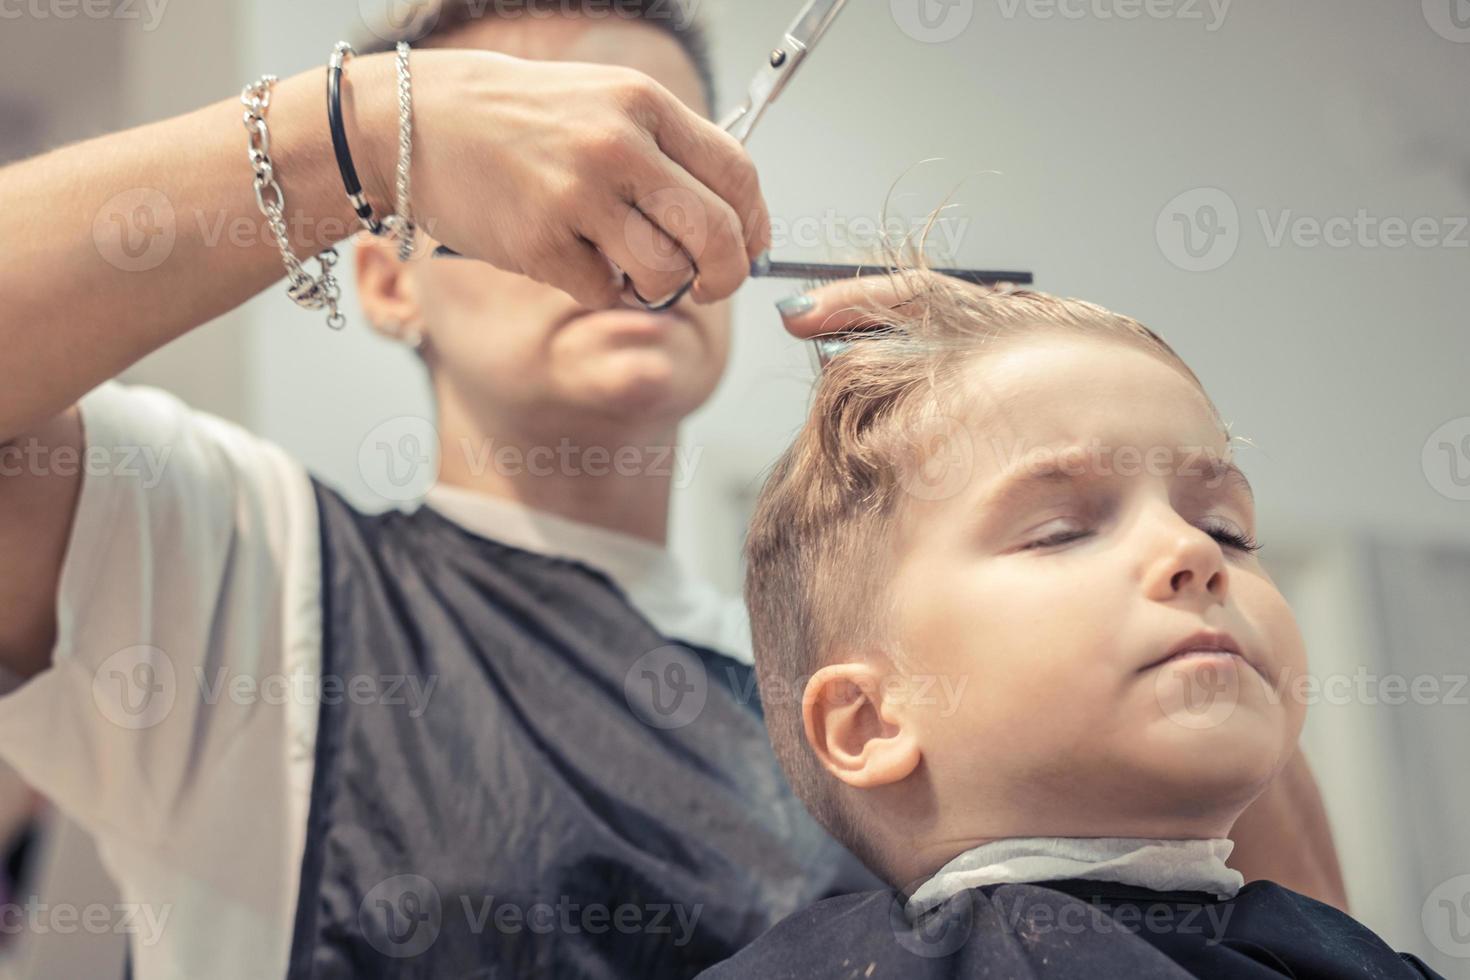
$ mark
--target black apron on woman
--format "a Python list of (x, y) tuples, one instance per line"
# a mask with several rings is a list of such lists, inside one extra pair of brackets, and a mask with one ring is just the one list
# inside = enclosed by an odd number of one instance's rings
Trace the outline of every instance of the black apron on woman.
[(574, 562), (526, 552), (471, 534), (428, 508), (366, 517), (318, 483), (324, 579), (323, 676), (424, 677), (436, 684), (417, 718), (408, 705), (361, 704), (346, 696), (323, 704), (290, 977), (613, 978), (686, 977), (728, 957), (786, 915), (820, 898), (872, 885), (867, 871), (820, 830), (787, 787), (767, 743), (751, 668), (715, 652), (672, 644), (643, 619), (604, 575)]

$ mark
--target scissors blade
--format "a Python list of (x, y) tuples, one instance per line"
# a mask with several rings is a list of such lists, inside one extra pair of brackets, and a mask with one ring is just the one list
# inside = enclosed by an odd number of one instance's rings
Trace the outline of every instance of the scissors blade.
[(771, 51), (766, 65), (759, 70), (750, 83), (745, 101), (721, 121), (721, 127), (744, 143), (771, 103), (777, 99), (799, 67), (830, 27), (847, 0), (809, 0), (785, 33), (780, 44)]
[(806, 5), (788, 30), (786, 37), (804, 46), (808, 50), (814, 47), (829, 28), (845, 4), (846, 0), (814, 0)]

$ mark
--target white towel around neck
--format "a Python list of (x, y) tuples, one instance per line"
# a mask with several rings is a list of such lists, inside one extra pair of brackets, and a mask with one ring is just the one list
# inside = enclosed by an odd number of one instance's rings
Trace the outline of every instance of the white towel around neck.
[(1175, 840), (1120, 838), (1052, 838), (1008, 838), (983, 844), (958, 855), (916, 889), (907, 903), (907, 912), (912, 917), (938, 906), (959, 892), (984, 885), (1074, 879), (1109, 881), (1161, 891), (1193, 891), (1210, 893), (1223, 900), (1233, 898), (1244, 884), (1243, 875), (1224, 864), (1235, 845), (1228, 839)]

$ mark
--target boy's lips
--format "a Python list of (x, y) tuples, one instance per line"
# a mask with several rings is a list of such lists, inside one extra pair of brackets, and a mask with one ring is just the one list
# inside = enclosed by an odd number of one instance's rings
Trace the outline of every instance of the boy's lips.
[(1230, 633), (1222, 631), (1202, 630), (1188, 635), (1173, 645), (1166, 654), (1146, 664), (1139, 670), (1144, 671), (1161, 666), (1169, 662), (1198, 654), (1215, 655), (1242, 660), (1260, 674), (1260, 668)]

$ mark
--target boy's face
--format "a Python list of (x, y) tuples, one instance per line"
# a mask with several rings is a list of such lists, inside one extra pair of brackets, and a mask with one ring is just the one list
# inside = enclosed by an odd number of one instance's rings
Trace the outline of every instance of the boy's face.
[[(915, 697), (904, 718), (912, 724), (935, 794), (936, 813), (961, 815), (956, 833), (991, 838), (1004, 836), (1224, 836), (1238, 814), (1292, 755), (1305, 712), (1285, 683), (1305, 670), (1304, 645), (1292, 613), (1257, 557), (1227, 540), (1255, 537), (1253, 502), (1243, 480), (1220, 479), (1211, 466), (1228, 463), (1227, 444), (1201, 392), (1164, 360), (1118, 343), (1056, 335), (989, 352), (967, 368), (944, 461), (931, 458), (930, 481), (907, 504), (894, 589), (898, 643), (910, 674), (938, 675), (935, 691), (965, 687), (958, 703)], [(1194, 656), (1164, 661), (1176, 644), (1202, 630), (1229, 633), (1243, 655)], [(1048, 461), (1074, 475), (1041, 477)], [(935, 483), (934, 464), (951, 468)]]

